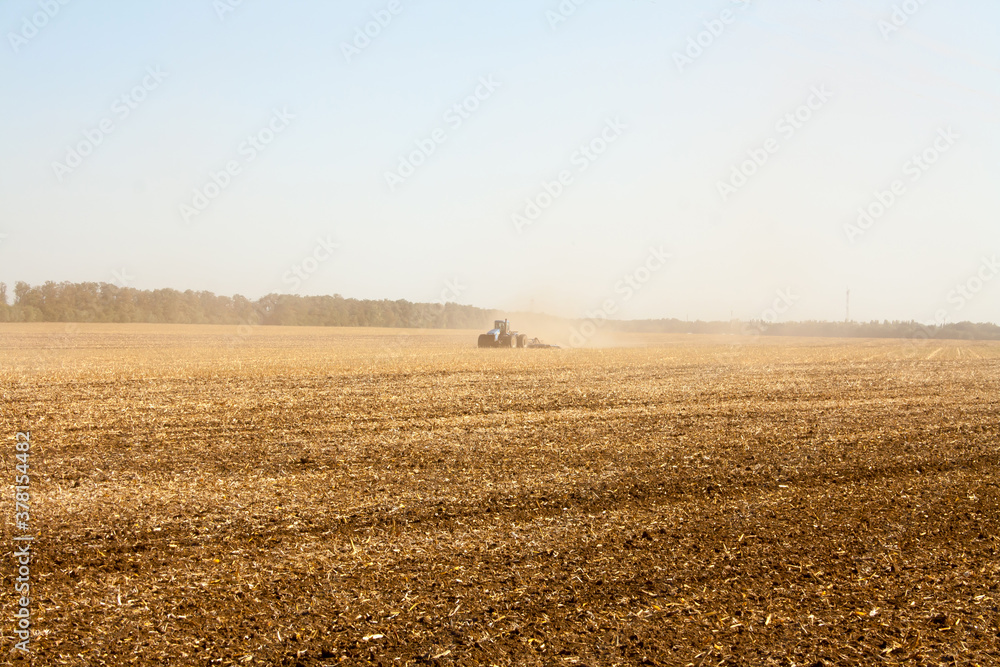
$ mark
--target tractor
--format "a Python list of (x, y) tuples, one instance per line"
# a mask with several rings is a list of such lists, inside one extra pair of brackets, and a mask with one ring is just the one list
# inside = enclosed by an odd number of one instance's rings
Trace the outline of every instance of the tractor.
[(516, 347), (521, 348), (525, 347), (527, 339), (527, 335), (510, 330), (509, 320), (506, 319), (502, 320), (495, 320), (493, 329), (486, 333), (482, 334), (478, 337), (478, 348), (512, 348)]

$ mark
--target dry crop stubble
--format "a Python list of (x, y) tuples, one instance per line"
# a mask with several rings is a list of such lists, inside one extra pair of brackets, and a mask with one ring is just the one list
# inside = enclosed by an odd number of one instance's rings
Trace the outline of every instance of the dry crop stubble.
[[(474, 332), (258, 327), (237, 346), (230, 327), (81, 325), (68, 337), (64, 325), (4, 325), (2, 342), (3, 433), (30, 427), (37, 449), (31, 518), (38, 531), (35, 659), (45, 664), (588, 664), (866, 664), (871, 663), (992, 664), (998, 657), (997, 481), (1000, 345), (936, 341), (935, 355), (913, 360), (900, 341), (760, 339), (733, 347), (731, 337), (644, 336), (629, 347), (569, 350), (477, 350)], [(9, 567), (1, 585), (13, 590)]]

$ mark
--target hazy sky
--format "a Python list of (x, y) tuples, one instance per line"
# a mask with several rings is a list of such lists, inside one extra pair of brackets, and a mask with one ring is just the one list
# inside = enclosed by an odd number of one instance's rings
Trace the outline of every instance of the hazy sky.
[(0, 282), (93, 281), (260, 296), (270, 291), (464, 303), (578, 316), (609, 305), (617, 317), (757, 318), (778, 303), (781, 319), (842, 319), (850, 286), (852, 319), (1000, 320), (1000, 4), (992, 0), (712, 0), (508, 0), (504, 2), (256, 0), (169, 0), (113, 3), (78, 0), (11, 0), (0, 5), (4, 43), (0, 49)]

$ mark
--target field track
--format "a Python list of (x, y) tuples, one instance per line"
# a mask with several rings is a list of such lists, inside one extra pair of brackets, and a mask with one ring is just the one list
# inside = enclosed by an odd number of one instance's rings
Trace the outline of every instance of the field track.
[[(613, 348), (549, 350), (478, 350), (475, 332), (342, 329), (34, 324), (0, 326), (0, 427), (7, 489), (13, 484), (14, 433), (31, 429), (31, 521), (34, 529), (32, 665), (638, 665), (1000, 665), (1000, 343), (666, 336), (622, 337)], [(9, 556), (0, 567), (2, 663), (10, 657), (15, 567)], [(3, 550), (11, 551), (12, 490), (3, 502)]]

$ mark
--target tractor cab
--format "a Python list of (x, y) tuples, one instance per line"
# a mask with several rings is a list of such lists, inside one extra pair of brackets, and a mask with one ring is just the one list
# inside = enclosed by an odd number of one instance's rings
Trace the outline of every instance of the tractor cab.
[(495, 320), (493, 330), (502, 335), (507, 333), (508, 329), (508, 320)]

